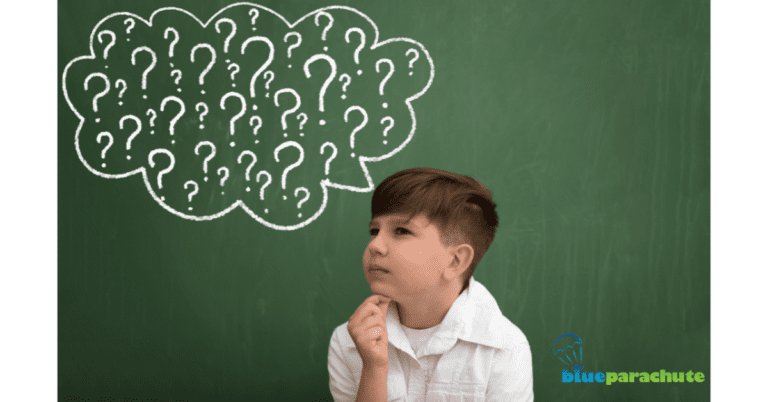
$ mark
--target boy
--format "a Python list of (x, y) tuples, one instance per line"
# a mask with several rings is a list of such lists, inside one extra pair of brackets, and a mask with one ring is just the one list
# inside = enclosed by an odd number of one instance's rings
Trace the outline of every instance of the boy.
[(533, 401), (532, 360), (529, 344), (524, 334), (502, 314), (494, 298), (483, 285), (473, 279), (472, 273), (493, 240), (498, 222), (491, 193), (474, 178), (431, 168), (415, 168), (399, 172), (384, 180), (375, 190), (372, 199), (372, 220), (369, 226), (371, 238), (363, 256), (364, 274), (374, 294), (363, 301), (348, 321), (335, 329), (330, 342), (328, 364), (331, 392), (335, 401)]

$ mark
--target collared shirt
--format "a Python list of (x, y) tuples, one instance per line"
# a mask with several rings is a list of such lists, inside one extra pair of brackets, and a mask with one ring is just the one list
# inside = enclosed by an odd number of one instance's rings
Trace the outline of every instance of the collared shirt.
[[(484, 286), (470, 276), (470, 284), (457, 298), (440, 324), (427, 330), (413, 330), (402, 326), (395, 303), (389, 303), (386, 319), (389, 363), (387, 382), (387, 401), (413, 402), (417, 401), (436, 402), (471, 401), (504, 402), (533, 400), (532, 357), (527, 339), (520, 329), (503, 316), (494, 298)], [(348, 321), (334, 329), (330, 342), (328, 364), (331, 392), (335, 401), (355, 401), (361, 378), (363, 362), (347, 329)], [(409, 332), (417, 348), (415, 352), (407, 333)], [(426, 340), (419, 341), (419, 335), (429, 335)]]

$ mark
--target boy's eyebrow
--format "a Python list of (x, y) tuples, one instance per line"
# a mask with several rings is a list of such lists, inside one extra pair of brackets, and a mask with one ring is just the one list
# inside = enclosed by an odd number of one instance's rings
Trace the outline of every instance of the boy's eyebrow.
[[(396, 224), (408, 224), (413, 222), (408, 222), (406, 218), (393, 218), (392, 220), (391, 218), (391, 223)], [(376, 218), (369, 223), (369, 227), (375, 225), (377, 225), (379, 222)]]

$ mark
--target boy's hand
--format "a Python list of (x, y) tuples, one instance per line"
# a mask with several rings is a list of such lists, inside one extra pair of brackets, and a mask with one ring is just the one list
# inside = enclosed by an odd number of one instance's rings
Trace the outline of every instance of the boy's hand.
[(373, 368), (388, 367), (388, 340), (386, 326), (386, 314), (391, 298), (380, 295), (372, 295), (363, 301), (350, 318), (348, 324), (348, 331), (353, 340), (365, 366)]

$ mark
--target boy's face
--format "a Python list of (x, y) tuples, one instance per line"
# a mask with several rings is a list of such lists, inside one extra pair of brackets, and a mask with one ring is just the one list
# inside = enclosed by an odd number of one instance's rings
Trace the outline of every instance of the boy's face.
[[(452, 276), (448, 278), (443, 277), (443, 272), (448, 270), (452, 256), (440, 240), (439, 228), (428, 220), (424, 214), (416, 215), (410, 222), (404, 223), (408, 216), (404, 214), (392, 214), (378, 217), (370, 223), (370, 241), (364, 253), (363, 263), (365, 275), (373, 293), (390, 297), (396, 301), (438, 294), (446, 288), (456, 277)], [(386, 272), (372, 270), (376, 265), (388, 271)]]

